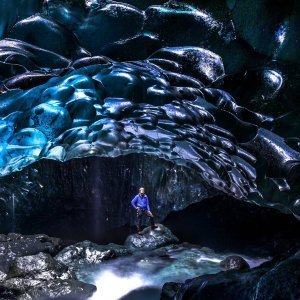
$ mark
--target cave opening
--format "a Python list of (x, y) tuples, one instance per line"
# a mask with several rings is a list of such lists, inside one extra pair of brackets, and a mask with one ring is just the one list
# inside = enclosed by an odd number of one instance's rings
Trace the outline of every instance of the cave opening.
[(44, 233), (72, 241), (89, 240), (97, 243), (104, 244), (112, 242), (122, 244), (129, 234), (135, 233), (135, 212), (129, 202), (137, 192), (140, 186), (144, 186), (151, 202), (151, 207), (157, 222), (161, 222), (171, 229), (182, 241), (210, 247), (219, 251), (233, 251), (256, 255), (273, 255), (288, 248), (297, 241), (300, 231), (299, 222), (291, 215), (286, 215), (274, 209), (261, 207), (241, 200), (237, 200), (223, 194), (203, 183), (197, 172), (184, 166), (180, 166), (158, 157), (142, 154), (131, 154), (114, 158), (106, 157), (91, 157), (75, 159), (62, 163), (57, 161), (44, 159), (22, 170), (2, 179), (2, 186), (6, 188), (6, 195), (2, 194), (1, 208), (2, 214), (1, 225), (8, 233), (13, 231), (28, 234)]
[(217, 194), (216, 190), (211, 190), (206, 184), (202, 183), (198, 174), (194, 171), (183, 166), (176, 165), (171, 162), (158, 157), (141, 154), (130, 154), (113, 158), (92, 156), (87, 158), (73, 159), (64, 163), (52, 160), (42, 160), (22, 170), (2, 179), (2, 186), (6, 186), (6, 195), (2, 196), (8, 213), (2, 220), (8, 233), (13, 230), (26, 234), (41, 232), (66, 239), (78, 240), (87, 239), (97, 242), (122, 242), (128, 234), (134, 232), (135, 218), (135, 212), (131, 206), (130, 201), (138, 192), (139, 186), (145, 186), (147, 194), (151, 200), (151, 208), (158, 222), (162, 221), (171, 211), (180, 210), (193, 203)]

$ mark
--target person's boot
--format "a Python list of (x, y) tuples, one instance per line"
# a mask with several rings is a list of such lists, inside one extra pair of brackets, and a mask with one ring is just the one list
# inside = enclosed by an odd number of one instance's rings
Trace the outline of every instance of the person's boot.
[(159, 227), (155, 224), (154, 219), (155, 218), (150, 218), (151, 230), (155, 230), (155, 229)]
[(141, 229), (141, 228), (138, 227), (137, 230), (137, 234), (139, 235), (143, 235), (143, 233)]

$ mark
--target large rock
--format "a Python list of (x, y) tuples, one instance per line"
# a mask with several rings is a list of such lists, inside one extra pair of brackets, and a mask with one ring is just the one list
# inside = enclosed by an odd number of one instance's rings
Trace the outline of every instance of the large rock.
[(250, 267), (246, 260), (239, 256), (233, 255), (227, 257), (223, 260), (220, 263), (220, 265), (223, 269), (228, 270), (234, 269), (236, 270), (240, 270), (249, 269)]
[(130, 235), (126, 240), (124, 245), (131, 249), (136, 250), (151, 249), (161, 247), (170, 244), (179, 242), (178, 238), (166, 227), (160, 224), (158, 224), (158, 229), (157, 227), (154, 231), (149, 227), (148, 227), (143, 230), (141, 235), (137, 234)]
[(53, 259), (49, 254), (42, 252), (36, 255), (25, 256), (16, 258), (11, 264), (8, 274), (4, 277), (2, 276), (0, 284), (0, 298), (10, 295), (12, 299), (40, 299), (86, 299), (91, 296), (96, 289), (95, 286), (78, 281), (75, 275), (71, 272), (67, 266)]
[(42, 281), (40, 280), (25, 278), (18, 277), (14, 278), (10, 278), (0, 284), (0, 289), (3, 290), (10, 291), (14, 294), (19, 293), (21, 294), (24, 293), (33, 287), (34, 287), (42, 283)]
[(78, 267), (83, 264), (88, 264), (92, 263), (95, 264), (100, 263), (105, 260), (106, 260), (120, 256), (127, 255), (130, 253), (126, 247), (114, 244), (103, 245), (99, 245), (89, 241), (85, 241), (67, 247), (57, 254), (55, 258), (58, 261), (65, 264), (70, 267), (74, 268)]
[(180, 283), (170, 282), (163, 286), (163, 289), (161, 295), (161, 300), (165, 300), (174, 299), (175, 296), (181, 285)]
[(178, 287), (172, 283), (168, 283), (164, 285), (161, 300), (174, 299), (178, 300), (189, 299), (208, 299), (212, 300), (223, 299), (227, 300), (238, 299), (244, 300), (249, 299), (267, 300), (272, 299), (299, 299), (300, 295), (300, 251), (287, 257), (282, 257), (266, 263), (254, 269), (240, 271), (234, 270), (222, 272), (212, 275), (205, 275), (187, 281)]
[(85, 300), (91, 297), (96, 290), (96, 287), (90, 284), (71, 279), (67, 280), (56, 279), (49, 282), (44, 282), (41, 284), (32, 288), (25, 294), (19, 299), (24, 300), (45, 300), (52, 299)]
[(0, 240), (0, 271), (7, 273), (9, 269), (10, 265), (15, 259), (19, 257), (38, 254), (40, 252), (44, 252), (54, 254), (58, 252), (60, 248), (60, 239), (48, 237), (48, 236), (43, 234), (31, 235), (24, 235), (12, 233), (5, 235), (1, 235)]
[(11, 264), (9, 272), (9, 277), (20, 277), (25, 278), (46, 280), (57, 279), (67, 279), (74, 278), (74, 275), (70, 273), (67, 266), (53, 259), (49, 254), (42, 252), (36, 255), (20, 257), (18, 258)]

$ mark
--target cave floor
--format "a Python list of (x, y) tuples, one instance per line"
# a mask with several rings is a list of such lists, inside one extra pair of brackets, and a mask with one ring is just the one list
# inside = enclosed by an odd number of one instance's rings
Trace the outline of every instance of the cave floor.
[[(97, 290), (92, 299), (98, 299), (115, 300), (120, 299), (124, 300), (128, 299), (133, 300), (137, 299), (150, 300), (160, 299), (162, 285), (167, 282), (183, 282), (188, 279), (206, 274), (213, 274), (221, 271), (219, 263), (227, 256), (234, 253), (216, 253), (209, 248), (193, 246), (188, 247), (172, 245), (154, 250), (147, 250), (136, 252), (130, 256), (121, 257), (98, 264), (80, 265), (76, 272), (79, 279), (97, 286)], [(271, 258), (254, 258), (238, 254), (247, 261), (251, 268), (258, 266)]]

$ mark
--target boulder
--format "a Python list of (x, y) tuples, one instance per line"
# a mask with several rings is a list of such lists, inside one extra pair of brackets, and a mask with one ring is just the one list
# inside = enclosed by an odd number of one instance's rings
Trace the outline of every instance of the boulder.
[(161, 297), (160, 299), (163, 300), (174, 299), (175, 296), (177, 292), (181, 285), (180, 283), (170, 282), (164, 285), (162, 290)]
[(137, 234), (135, 234), (128, 236), (125, 242), (125, 246), (133, 250), (137, 250), (150, 249), (158, 248), (163, 246), (179, 242), (178, 238), (166, 227), (161, 224), (158, 224), (158, 227), (154, 230), (153, 230), (149, 227), (148, 227), (143, 230), (141, 235)]
[(10, 265), (12, 261), (19, 257), (26, 256), (35, 255), (42, 252), (53, 254), (57, 253), (60, 248), (61, 239), (53, 238), (43, 234), (31, 235), (24, 235), (13, 233), (11, 233), (7, 235), (1, 235), (0, 242), (0, 271), (6, 273), (8, 272)]
[[(49, 253), (40, 252), (40, 254), (18, 257), (9, 262), (9, 269), (7, 273), (1, 272), (0, 275), (0, 299), (21, 299), (25, 300), (42, 299), (86, 299), (90, 297), (97, 288), (93, 285), (84, 283), (78, 280), (75, 275), (67, 266), (51, 257)], [(16, 238), (20, 241), (23, 236), (14, 234), (11, 234), (7, 239), (13, 239), (16, 243)]]
[(38, 285), (42, 283), (42, 281), (40, 280), (25, 278), (11, 278), (9, 279), (8, 279), (4, 282), (0, 284), (0, 289), (6, 289), (14, 292), (15, 293), (24, 293), (29, 289)]
[(84, 241), (67, 247), (57, 254), (55, 258), (57, 261), (63, 263), (72, 268), (76, 268), (78, 266), (82, 264), (88, 264), (92, 263), (95, 264), (100, 263), (105, 260), (121, 256), (130, 254), (130, 251), (125, 247), (120, 245), (112, 244), (104, 245), (100, 245), (93, 243), (89, 241)]
[(234, 255), (226, 257), (224, 260), (223, 259), (220, 263), (220, 266), (225, 270), (232, 270), (230, 269), (240, 270), (249, 269), (250, 267), (246, 260), (239, 256)]
[(159, 286), (145, 286), (147, 287), (143, 287), (133, 290), (118, 300), (128, 300), (155, 299), (159, 299), (161, 292), (161, 290)]
[(17, 277), (33, 279), (49, 280), (54, 279), (67, 279), (74, 278), (74, 275), (70, 273), (67, 266), (59, 262), (52, 258), (49, 254), (42, 252), (36, 255), (20, 257), (18, 258), (11, 264), (9, 272), (9, 277)]
[[(86, 299), (90, 297), (97, 288), (93, 285), (84, 283), (78, 280), (73, 272), (67, 266), (53, 258), (49, 253), (41, 252), (37, 254), (22, 256), (26, 253), (33, 253), (39, 249), (43, 248), (38, 242), (47, 240), (49, 244), (50, 239), (47, 235), (24, 236), (15, 233), (5, 236), (1, 235), (2, 243), (6, 243), (4, 248), (9, 255), (4, 255), (0, 256), (5, 267), (6, 271), (0, 271), (0, 299), (21, 299), (25, 300), (42, 299)], [(54, 244), (60, 241), (52, 238), (52, 246), (55, 248)], [(43, 251), (47, 251), (52, 248), (45, 247)]]
[(41, 300), (56, 299), (81, 300), (85, 300), (91, 297), (96, 290), (96, 286), (72, 279), (66, 280), (57, 279), (48, 282), (44, 282), (32, 288), (25, 294), (19, 299), (26, 300), (31, 300), (36, 299)]

